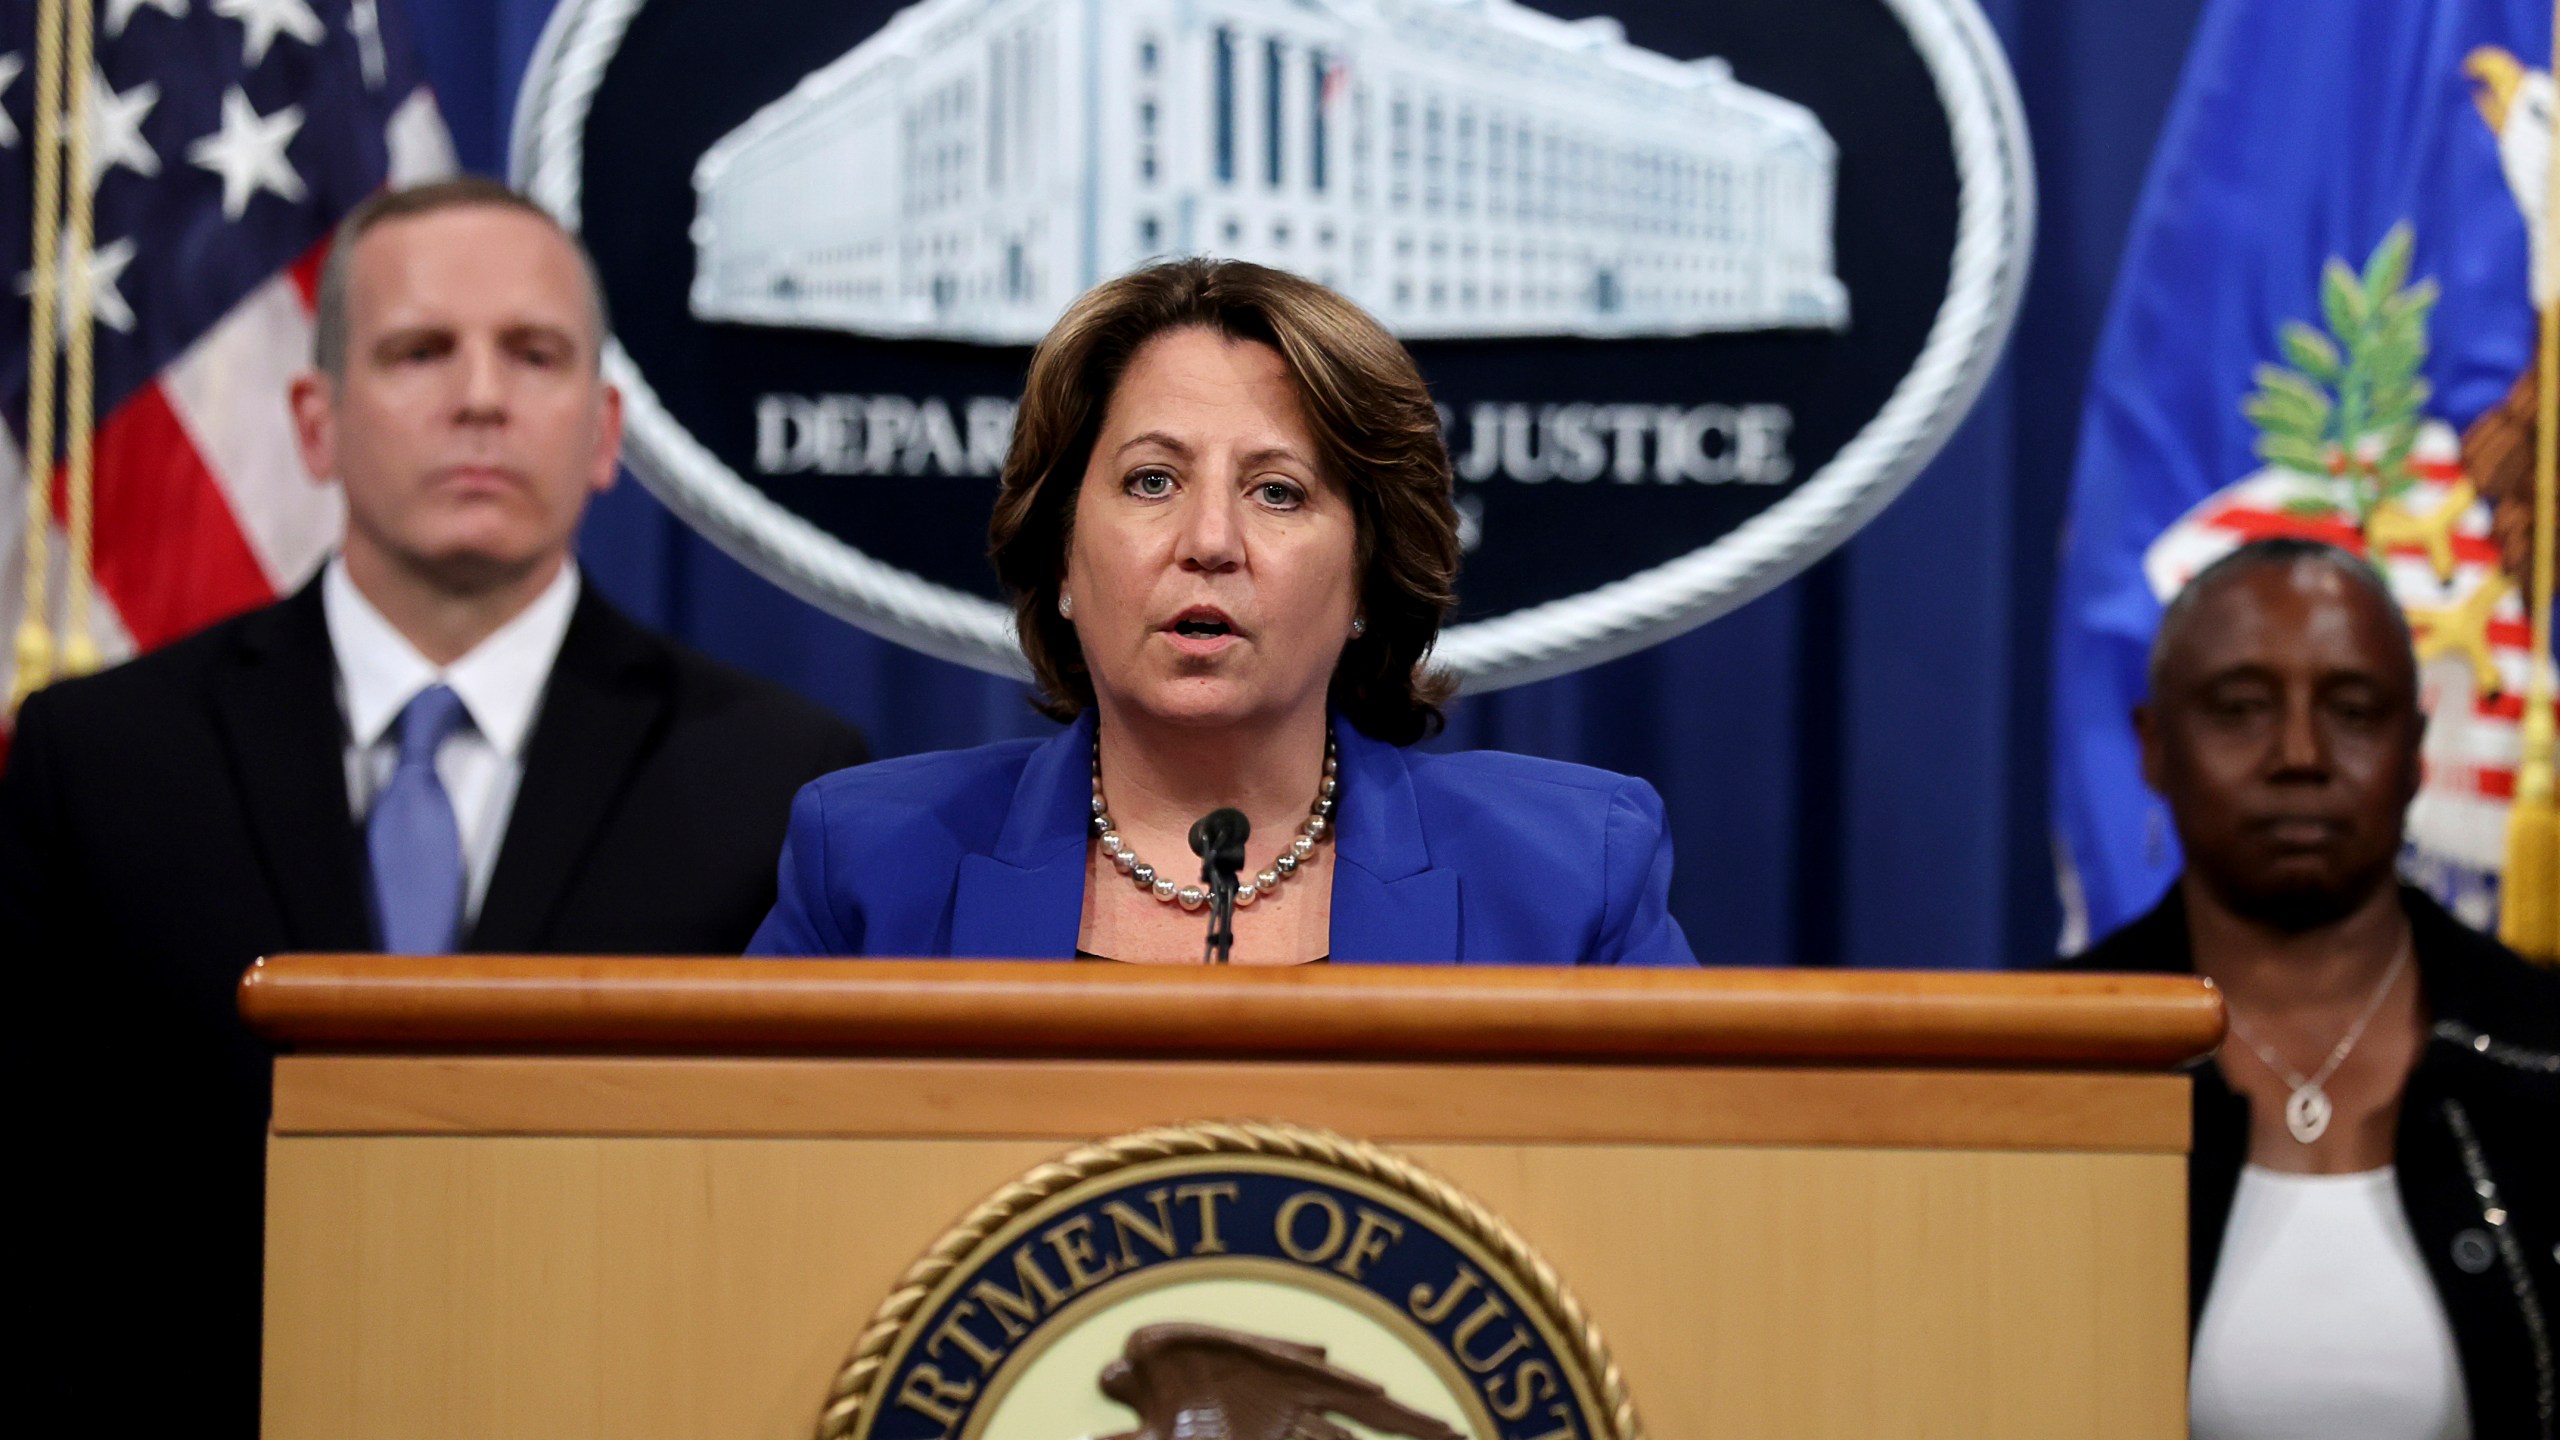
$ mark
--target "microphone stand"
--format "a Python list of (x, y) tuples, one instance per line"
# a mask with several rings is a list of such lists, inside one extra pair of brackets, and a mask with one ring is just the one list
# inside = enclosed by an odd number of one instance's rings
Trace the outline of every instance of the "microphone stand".
[(1230, 964), (1233, 939), (1233, 914), (1250, 826), (1245, 816), (1237, 810), (1222, 807), (1194, 824), (1190, 837), (1192, 847), (1203, 859), (1202, 881), (1207, 891), (1210, 920), (1203, 961), (1211, 965)]
[(1208, 887), (1210, 924), (1205, 943), (1204, 962), (1211, 965), (1231, 964), (1234, 901), (1239, 882), (1235, 871), (1218, 866), (1213, 857), (1204, 862), (1204, 881)]

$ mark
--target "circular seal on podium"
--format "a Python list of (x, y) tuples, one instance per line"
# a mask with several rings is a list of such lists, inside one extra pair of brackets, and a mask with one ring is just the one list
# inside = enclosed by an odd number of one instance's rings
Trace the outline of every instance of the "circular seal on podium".
[(1407, 1437), (1411, 1440), (1640, 1440), (1634, 1406), (1599, 1334), (1550, 1267), (1498, 1218), (1460, 1191), (1386, 1150), (1337, 1135), (1275, 1123), (1237, 1121), (1150, 1129), (1094, 1144), (1030, 1172), (977, 1207), (919, 1259), (881, 1305), (837, 1377), (821, 1417), (819, 1440), (1182, 1440), (1186, 1437)]

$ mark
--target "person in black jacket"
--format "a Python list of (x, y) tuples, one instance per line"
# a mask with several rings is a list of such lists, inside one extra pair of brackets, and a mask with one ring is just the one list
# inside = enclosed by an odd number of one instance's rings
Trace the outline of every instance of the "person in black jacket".
[(2368, 561), (2314, 541), (2253, 541), (2198, 575), (2168, 609), (2154, 647), (2150, 697), (2137, 716), (2147, 781), (2169, 802), (2187, 866), (2158, 907), (2072, 961), (2080, 969), (2200, 973), (2223, 989), (2231, 1030), (2218, 1055), (2197, 1065), (2191, 1192), (2191, 1421), (2198, 1440), (2334, 1435), (2369, 1437), (2553, 1437), (2560, 1294), (2560, 974), (2534, 968), (2395, 878), (2405, 810), (2416, 789), (2423, 718), (2408, 624)]
[(36, 1211), (20, 1308), (42, 1338), (19, 1358), (31, 1385), (107, 1429), (174, 1423), (197, 1435), (248, 1437), (258, 1424), (263, 1163), (270, 1060), (235, 1012), (235, 984), (253, 959), (282, 950), (738, 953), (775, 897), (775, 856), (799, 785), (866, 756), (860, 736), (832, 713), (645, 632), (580, 583), (571, 553), (582, 507), (615, 473), (620, 406), (598, 370), (603, 308), (575, 241), (538, 208), (488, 181), (460, 181), (375, 197), (346, 221), (321, 284), (314, 371), (291, 396), (307, 465), (345, 489), (349, 520), (339, 553), (299, 594), (97, 675), (57, 684), (26, 701), (0, 789), (0, 947), (19, 982)]

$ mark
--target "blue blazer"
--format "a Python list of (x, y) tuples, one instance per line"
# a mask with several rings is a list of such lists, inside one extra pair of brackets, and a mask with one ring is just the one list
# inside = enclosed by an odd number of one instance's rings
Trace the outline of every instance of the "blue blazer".
[[(1666, 901), (1672, 858), (1659, 795), (1644, 781), (1582, 766), (1494, 752), (1425, 755), (1373, 740), (1336, 719), (1340, 788), (1331, 910), (1331, 958), (1337, 962), (1568, 964), (1696, 964)], [(778, 902), (750, 944), (748, 954), (1073, 958), (1079, 934), (1086, 876), (1093, 721), (1090, 712), (1059, 736), (888, 760), (833, 773), (805, 786), (796, 798), (780, 865)]]

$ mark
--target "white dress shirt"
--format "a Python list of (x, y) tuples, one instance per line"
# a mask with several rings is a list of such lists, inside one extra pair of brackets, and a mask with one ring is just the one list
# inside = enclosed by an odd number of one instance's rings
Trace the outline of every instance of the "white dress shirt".
[(440, 682), (459, 696), (468, 720), (442, 741), (436, 757), (436, 771), (453, 807), (463, 849), (466, 889), (461, 929), (466, 934), (486, 895), (523, 773), (524, 751), (582, 583), (574, 564), (567, 564), (532, 603), (465, 655), (441, 669), (430, 662), (366, 599), (347, 575), (342, 558), (332, 557), (321, 581), (324, 616), (335, 659), (338, 702), (348, 731), (344, 759), (351, 813), (360, 827), (397, 766), (398, 746), (391, 727), (412, 698)]
[(2450, 1324), (2402, 1209), (2392, 1169), (2341, 1175), (2287, 1174), (2251, 1165), (2241, 1174), (2218, 1264), (2195, 1339), (2190, 1385), (2191, 1433), (2196, 1440), (2460, 1440), (2470, 1435), (2466, 1392)]

